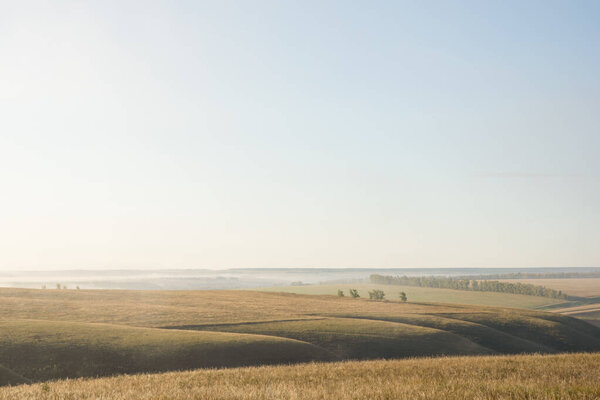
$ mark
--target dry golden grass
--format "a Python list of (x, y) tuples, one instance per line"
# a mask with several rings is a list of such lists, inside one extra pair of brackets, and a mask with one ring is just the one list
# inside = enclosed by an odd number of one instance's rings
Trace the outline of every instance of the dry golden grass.
[(134, 326), (156, 327), (178, 325), (220, 324), (234, 322), (310, 318), (316, 314), (335, 310), (351, 312), (357, 311), (368, 312), (373, 311), (409, 313), (421, 313), (434, 311), (447, 312), (459, 312), (464, 308), (459, 305), (436, 305), (415, 303), (407, 304), (374, 302), (363, 299), (354, 301), (346, 298), (340, 299), (330, 296), (308, 296), (280, 293), (267, 293), (252, 291), (134, 291), (100, 290), (45, 290), (0, 288), (0, 319), (38, 319), (106, 323)]
[(468, 399), (600, 399), (600, 354), (571, 354), (567, 355), (550, 355), (440, 358), (379, 361), (304, 364), (292, 366), (242, 368), (223, 370), (202, 370), (146, 375), (122, 376), (110, 378), (69, 380), (4, 388), (0, 388), (0, 399), (48, 399), (93, 400), (108, 399), (119, 400), (182, 399), (224, 400), (277, 399), (433, 399), (461, 400)]
[(576, 352), (600, 350), (600, 329), (576, 319), (556, 314), (531, 310), (451, 304), (386, 302), (318, 295), (303, 295), (249, 291), (100, 291), (0, 289), (0, 365), (34, 381), (85, 376), (107, 376), (120, 373), (175, 370), (208, 367), (273, 364), (325, 359), (359, 359), (400, 358), (434, 355), (455, 355)]
[[(45, 290), (0, 288), (0, 319), (38, 319), (119, 324), (120, 325), (153, 327), (234, 323), (249, 321), (264, 321), (312, 318), (316, 315), (336, 313), (340, 314), (414, 315), (449, 315), (473, 312), (496, 314), (499, 309), (495, 307), (416, 302), (402, 303), (396, 300), (385, 302), (370, 301), (366, 299), (339, 298), (327, 295), (300, 295), (288, 293), (271, 293), (252, 291), (128, 291), (106, 290)], [(547, 313), (533, 311), (507, 309), (512, 313), (537, 317), (547, 318)]]

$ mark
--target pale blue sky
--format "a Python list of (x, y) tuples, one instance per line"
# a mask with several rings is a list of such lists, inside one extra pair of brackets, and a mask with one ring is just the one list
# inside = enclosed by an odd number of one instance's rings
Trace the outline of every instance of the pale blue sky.
[(17, 1), (0, 3), (0, 269), (188, 267), (465, 267), (600, 266), (600, 12), (600, 3), (593, 1), (399, 2), (297, 1), (189, 1)]

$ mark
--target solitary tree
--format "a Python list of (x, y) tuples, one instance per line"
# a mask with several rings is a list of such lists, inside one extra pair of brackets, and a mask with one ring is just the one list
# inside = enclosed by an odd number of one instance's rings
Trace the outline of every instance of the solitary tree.
[(400, 296), (399, 294), (400, 299), (402, 302), (406, 302), (407, 301), (407, 297), (405, 292), (400, 292)]
[(344, 297), (344, 292), (340, 289), (338, 289), (337, 294), (338, 297)]
[(349, 292), (352, 298), (359, 298), (360, 296), (357, 289), (350, 289)]

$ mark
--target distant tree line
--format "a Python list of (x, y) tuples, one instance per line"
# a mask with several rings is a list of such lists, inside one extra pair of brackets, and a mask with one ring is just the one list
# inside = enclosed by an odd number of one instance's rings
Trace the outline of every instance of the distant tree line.
[(476, 275), (467, 275), (457, 277), (460, 279), (478, 280), (501, 279), (566, 279), (589, 278), (600, 278), (600, 270), (595, 271), (585, 272), (562, 272), (540, 273), (522, 272), (512, 273)]
[(561, 299), (567, 299), (567, 295), (558, 290), (547, 288), (543, 286), (521, 283), (503, 282), (495, 280), (474, 280), (450, 277), (436, 277), (432, 276), (420, 277), (396, 276), (385, 276), (377, 274), (373, 274), (369, 277), (371, 282), (377, 284), (383, 284), (424, 287), (453, 289), (458, 290), (510, 293)]

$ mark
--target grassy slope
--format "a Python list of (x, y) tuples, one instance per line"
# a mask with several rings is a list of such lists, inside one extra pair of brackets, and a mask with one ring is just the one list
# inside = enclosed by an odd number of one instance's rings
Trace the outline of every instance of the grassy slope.
[(338, 289), (342, 289), (348, 297), (350, 288), (358, 289), (361, 296), (368, 297), (368, 291), (375, 289), (383, 289), (388, 299), (398, 299), (401, 291), (406, 293), (410, 301), (421, 302), (434, 302), (492, 306), (534, 309), (542, 309), (546, 307), (570, 303), (564, 300), (541, 297), (489, 292), (463, 291), (458, 290), (405, 286), (370, 284), (327, 284), (324, 285), (288, 286), (280, 287), (266, 287), (258, 290), (272, 292), (284, 292), (302, 294), (336, 295)]
[(34, 380), (44, 380), (65, 377), (102, 376), (123, 373), (178, 370), (199, 368), (281, 363), (334, 359), (331, 354), (313, 345), (293, 340), (268, 336), (207, 332), (167, 330), (100, 324), (30, 320), (0, 321), (0, 362), (15, 372)]
[[(28, 378), (40, 379), (97, 374), (190, 368), (214, 366), (317, 360), (330, 353), (339, 358), (371, 358), (419, 356), (433, 354), (476, 354), (573, 351), (600, 351), (600, 329), (573, 318), (539, 311), (451, 304), (380, 302), (358, 299), (246, 291), (155, 292), (149, 291), (100, 291), (0, 289), (0, 329), (0, 363)], [(248, 342), (241, 346), (242, 336), (213, 332), (195, 332), (191, 330), (229, 332), (270, 335), (270, 338), (247, 337)], [(296, 347), (278, 341), (277, 337), (298, 339), (320, 347)], [(108, 323), (113, 325), (92, 325), (88, 323)], [(155, 329), (159, 327), (168, 327), (175, 330)], [(193, 354), (187, 358), (180, 354)]]
[(195, 371), (149, 375), (123, 376), (111, 378), (52, 382), (45, 386), (39, 384), (0, 389), (0, 399), (18, 398), (27, 400), (64, 398), (93, 400), (108, 399), (128, 400), (177, 399), (249, 400), (254, 399), (362, 399), (366, 398), (387, 399), (446, 399), (450, 400), (481, 399), (600, 399), (600, 354), (571, 354), (543, 356), (459, 357), (455, 358), (303, 364), (292, 367), (287, 366)]
[(491, 350), (475, 343), (461, 336), (442, 330), (394, 322), (347, 318), (329, 318), (304, 321), (290, 321), (205, 327), (202, 329), (212, 329), (221, 331), (272, 335), (300, 340), (315, 344), (332, 352), (341, 358), (353, 359), (394, 358), (434, 355), (443, 355), (492, 354)]
[(5, 367), (0, 365), (0, 386), (5, 386), (10, 385), (14, 386), (31, 382), (29, 380), (9, 369)]

